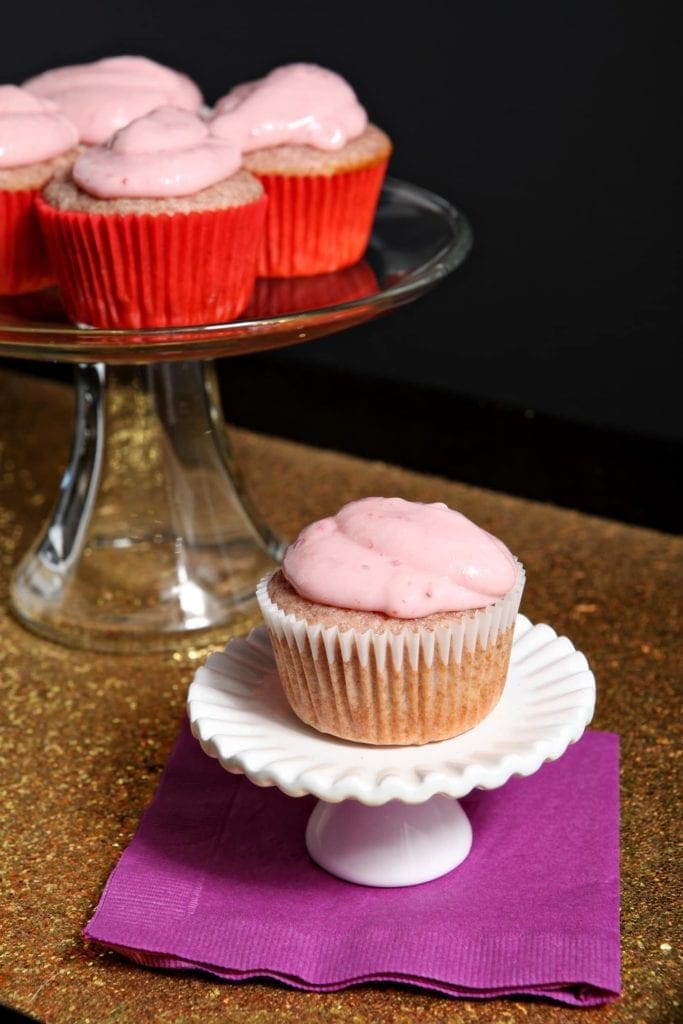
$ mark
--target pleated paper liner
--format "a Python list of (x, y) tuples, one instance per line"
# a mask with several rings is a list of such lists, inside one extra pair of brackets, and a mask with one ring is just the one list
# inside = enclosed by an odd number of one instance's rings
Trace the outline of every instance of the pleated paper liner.
[(102, 214), (57, 210), (41, 198), (37, 205), (50, 256), (55, 268), (65, 311), (71, 320), (95, 327), (126, 328), (167, 327), (231, 321), (245, 309), (252, 293), (267, 203), (266, 197), (240, 206), (187, 213), (161, 214)]
[(515, 622), (525, 581), (524, 568), (518, 563), (518, 579), (512, 590), (489, 607), (454, 614), (448, 625), (414, 630), (414, 619), (397, 632), (365, 633), (303, 621), (279, 607), (268, 594), (269, 576), (260, 581), (255, 592), (269, 630), (282, 687), (293, 710), (303, 722), (325, 733), (357, 742), (397, 745), (418, 744), (450, 738), (471, 729), (491, 711), (502, 695), (508, 668)]
[(255, 173), (264, 186), (269, 202), (263, 246), (259, 257), (258, 274), (264, 277), (286, 277), (312, 275), (331, 272), (358, 262), (364, 254), (370, 235), (381, 188), (388, 163), (386, 158), (372, 165), (332, 175), (292, 175)]
[(54, 283), (55, 279), (36, 211), (36, 200), (40, 193), (39, 189), (0, 190), (0, 294), (7, 295), (36, 291)]

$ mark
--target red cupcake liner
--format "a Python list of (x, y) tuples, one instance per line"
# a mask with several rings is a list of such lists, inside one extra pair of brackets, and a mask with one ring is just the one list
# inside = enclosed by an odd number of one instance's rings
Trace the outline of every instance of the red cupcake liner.
[(309, 175), (255, 174), (264, 186), (269, 201), (264, 238), (258, 265), (259, 277), (289, 277), (331, 272), (358, 262), (364, 254), (371, 231), (380, 191), (388, 163), (388, 157), (371, 166), (330, 175)]
[(94, 327), (123, 328), (147, 328), (181, 326), (228, 321), (238, 316), (248, 304), (253, 288), (267, 200), (265, 196), (239, 207), (171, 214), (93, 214), (82, 211), (59, 211), (40, 198), (37, 205), (50, 256), (54, 265), (65, 311), (71, 320)]
[(15, 294), (39, 290), (55, 282), (55, 275), (51, 268), (48, 253), (40, 226), (36, 209), (36, 201), (41, 191), (36, 189), (0, 190), (0, 295)]
[(307, 276), (286, 278), (257, 278), (250, 302), (244, 313), (244, 319), (270, 318), (339, 304), (370, 296), (379, 292), (379, 284), (373, 268), (364, 260), (351, 266), (334, 272)]

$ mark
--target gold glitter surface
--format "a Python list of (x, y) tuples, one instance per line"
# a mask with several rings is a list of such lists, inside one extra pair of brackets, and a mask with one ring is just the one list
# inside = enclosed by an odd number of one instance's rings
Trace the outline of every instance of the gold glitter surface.
[(409, 499), (446, 501), (503, 538), (525, 564), (529, 576), (522, 609), (535, 621), (548, 621), (586, 653), (599, 683), (595, 727), (619, 732), (622, 740), (622, 932), (624, 994), (620, 1002), (581, 1012), (536, 1000), (457, 1001), (398, 986), (365, 986), (333, 994), (298, 993), (272, 983), (219, 983), (198, 974), (149, 970), (84, 943), (80, 933), (155, 788), (182, 719), (187, 686), (210, 647), (150, 655), (107, 655), (71, 650), (40, 639), (23, 629), (6, 611), (10, 574), (49, 510), (68, 454), (72, 403), (69, 388), (2, 371), (0, 375), (0, 696), (3, 857), (0, 938), (0, 1001), (49, 1024), (134, 1024), (189, 1022), (396, 1024), (483, 1022), (509, 1024), (585, 1020), (662, 1024), (683, 1019), (681, 1005), (680, 853), (677, 849), (680, 738), (680, 626), (683, 540), (361, 460), (233, 430), (232, 441), (254, 498), (275, 531), (290, 538), (310, 520), (335, 511), (344, 501), (370, 494), (401, 495)]

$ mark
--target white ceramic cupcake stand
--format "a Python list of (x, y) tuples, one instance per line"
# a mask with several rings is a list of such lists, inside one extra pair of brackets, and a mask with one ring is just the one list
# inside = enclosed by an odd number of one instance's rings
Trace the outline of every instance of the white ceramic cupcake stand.
[(501, 701), (483, 722), (461, 737), (421, 746), (379, 747), (348, 742), (316, 732), (298, 720), (287, 703), (278, 678), (268, 635), (264, 627), (229, 643), (224, 652), (213, 654), (196, 674), (188, 692), (188, 712), (192, 728), (204, 751), (231, 773), (244, 774), (258, 786), (275, 786), (293, 798), (311, 794), (319, 798), (307, 824), (305, 842), (312, 859), (329, 872), (349, 882), (378, 887), (406, 886), (426, 882), (446, 874), (466, 858), (474, 841), (470, 822), (458, 800), (476, 788), (495, 789), (515, 775), (529, 776), (545, 762), (559, 758), (570, 744), (579, 740), (594, 713), (595, 681), (584, 655), (546, 624), (534, 625), (522, 614), (517, 619), (509, 673)]

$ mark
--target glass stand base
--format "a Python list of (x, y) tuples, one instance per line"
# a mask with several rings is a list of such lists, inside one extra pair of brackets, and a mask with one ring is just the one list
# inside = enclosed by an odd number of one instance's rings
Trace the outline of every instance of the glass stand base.
[(130, 366), (79, 363), (76, 378), (76, 410), (72, 451), (50, 522), (18, 567), (10, 594), (13, 611), (32, 630), (70, 646), (109, 651), (140, 651), (166, 649), (227, 637), (242, 620), (246, 630), (255, 615), (254, 588), (258, 578), (278, 563), (284, 547), (260, 520), (243, 490), (228, 445), (212, 362), (193, 361)]

